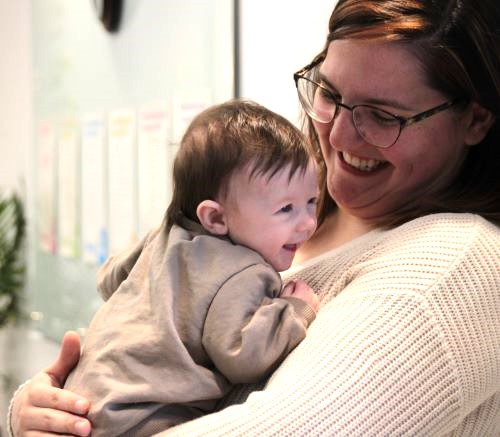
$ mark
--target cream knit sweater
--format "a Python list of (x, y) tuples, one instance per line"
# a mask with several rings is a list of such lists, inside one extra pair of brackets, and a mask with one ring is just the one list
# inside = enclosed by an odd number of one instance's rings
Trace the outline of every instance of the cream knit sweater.
[(254, 391), (245, 402), (166, 431), (161, 436), (376, 436), (398, 435), (419, 436), (500, 436), (500, 229), (476, 215), (436, 214), (418, 219), (390, 231), (373, 231), (335, 250), (310, 261), (292, 275), (306, 280), (322, 297), (322, 306), (306, 337), (274, 374), (263, 391)]

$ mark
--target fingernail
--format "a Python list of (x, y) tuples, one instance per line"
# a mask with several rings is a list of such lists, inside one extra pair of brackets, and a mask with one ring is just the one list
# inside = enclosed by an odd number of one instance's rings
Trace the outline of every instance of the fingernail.
[(77, 421), (75, 424), (75, 430), (78, 434), (79, 435), (83, 436), (87, 436), (90, 430), (89, 429), (88, 422), (86, 421), (80, 420), (82, 421)]
[(76, 408), (78, 413), (82, 414), (87, 412), (87, 402), (83, 400), (77, 400), (75, 403), (75, 408)]

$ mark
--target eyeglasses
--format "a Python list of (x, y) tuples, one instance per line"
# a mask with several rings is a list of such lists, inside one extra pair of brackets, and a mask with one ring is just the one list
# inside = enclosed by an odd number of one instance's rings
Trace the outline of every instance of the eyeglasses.
[(408, 118), (396, 115), (375, 106), (362, 104), (350, 106), (343, 103), (327, 88), (315, 80), (317, 75), (317, 67), (324, 59), (319, 58), (293, 75), (301, 104), (307, 115), (316, 121), (322, 123), (329, 123), (336, 118), (342, 108), (351, 111), (353, 123), (356, 130), (365, 141), (374, 146), (381, 148), (391, 147), (398, 139), (402, 130), (406, 127), (430, 117), (449, 108), (457, 103), (459, 99), (449, 101), (417, 114)]

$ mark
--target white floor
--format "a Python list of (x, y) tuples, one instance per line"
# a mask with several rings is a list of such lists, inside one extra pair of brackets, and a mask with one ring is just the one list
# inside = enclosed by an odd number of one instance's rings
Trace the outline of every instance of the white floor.
[(15, 327), (9, 326), (4, 328), (0, 329), (0, 436), (6, 436), (6, 417), (9, 401), (13, 393), (18, 386), (38, 371), (44, 368), (54, 360), (58, 353), (59, 345), (55, 342), (46, 338), (40, 332), (32, 330), (27, 327)]

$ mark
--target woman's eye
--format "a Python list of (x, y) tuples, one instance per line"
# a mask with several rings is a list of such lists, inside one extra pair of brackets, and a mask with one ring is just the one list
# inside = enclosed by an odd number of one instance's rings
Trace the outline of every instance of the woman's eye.
[(293, 205), (289, 204), (285, 206), (280, 209), (280, 212), (285, 213), (291, 212), (292, 210), (292, 206)]
[(318, 91), (317, 92), (320, 98), (323, 100), (333, 103), (337, 103), (338, 100), (331, 92), (324, 88), (320, 87), (318, 87)]
[(370, 113), (370, 116), (372, 120), (379, 124), (390, 125), (394, 124), (398, 124), (399, 122), (395, 117), (385, 112), (373, 109)]

